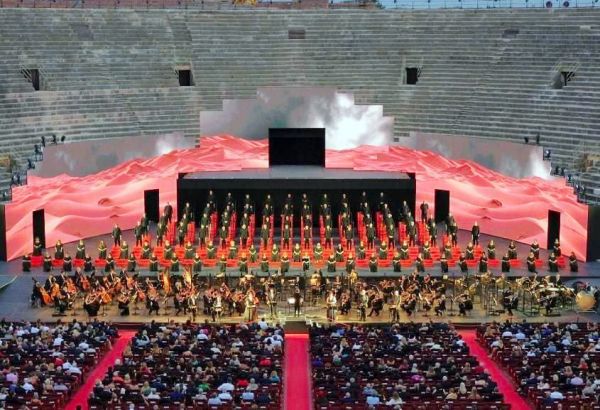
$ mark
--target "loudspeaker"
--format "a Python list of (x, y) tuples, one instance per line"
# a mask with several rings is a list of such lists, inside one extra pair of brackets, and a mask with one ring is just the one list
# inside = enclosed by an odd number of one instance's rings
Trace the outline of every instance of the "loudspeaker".
[(159, 199), (159, 189), (154, 189), (152, 190), (144, 190), (144, 209), (148, 220), (157, 223), (159, 219), (160, 214)]
[(552, 249), (555, 240), (558, 239), (560, 240), (560, 225), (561, 213), (557, 211), (552, 210), (548, 210), (548, 218), (547, 241), (547, 249)]
[(600, 206), (596, 205), (588, 205), (587, 244), (586, 261), (590, 262), (593, 261), (600, 260)]
[(437, 223), (445, 221), (450, 211), (450, 192), (447, 190), (437, 190), (436, 188), (435, 192), (434, 215), (435, 222)]
[[(45, 235), (45, 216), (44, 209), (40, 209), (33, 212), (32, 215), (33, 237), (33, 240), (37, 237), (39, 238), (43, 248), (46, 248)], [(33, 246), (33, 241), (31, 245)]]
[(6, 228), (5, 209), (5, 205), (0, 203), (0, 261), (7, 261), (7, 251)]

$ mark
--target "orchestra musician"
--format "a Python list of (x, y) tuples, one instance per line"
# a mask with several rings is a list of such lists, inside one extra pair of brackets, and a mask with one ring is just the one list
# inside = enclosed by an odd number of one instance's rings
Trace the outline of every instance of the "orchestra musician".
[(223, 299), (220, 291), (219, 291), (215, 289), (214, 291), (213, 298), (211, 305), (211, 313), (212, 321), (215, 322), (220, 319), (221, 315), (222, 315), (223, 305)]
[(277, 316), (277, 298), (276, 291), (275, 287), (273, 283), (269, 283), (266, 298), (266, 302), (269, 307), (270, 313), (270, 317), (272, 318), (276, 318)]
[(331, 290), (328, 295), (326, 299), (327, 319), (331, 322), (335, 321), (336, 319), (337, 299), (334, 291), (332, 290)]
[(148, 310), (148, 316), (151, 316), (152, 312), (155, 312), (158, 317), (159, 314), (159, 308), (160, 310), (159, 301), (159, 296), (157, 291), (155, 287), (151, 283), (148, 278), (146, 281), (148, 288), (146, 294), (146, 306)]
[(366, 289), (362, 289), (360, 293), (359, 300), (359, 310), (360, 318), (358, 318), (362, 321), (366, 321), (366, 312), (368, 307), (369, 301), (369, 297), (367, 293)]
[(394, 290), (393, 297), (392, 297), (390, 306), (391, 320), (392, 323), (399, 322), (400, 318), (399, 314), (399, 310), (401, 307), (401, 298), (399, 290)]
[(123, 316), (128, 316), (130, 313), (129, 308), (130, 298), (126, 289), (124, 287), (121, 291), (121, 293), (117, 298), (118, 303), (118, 307), (120, 311), (120, 315)]
[(434, 308), (434, 309), (436, 316), (442, 316), (444, 311), (446, 310), (446, 298), (444, 294), (440, 294), (436, 301)]
[(371, 310), (368, 315), (370, 318), (374, 314), (378, 317), (383, 307), (384, 303), (384, 299), (383, 294), (376, 286), (371, 292), (369, 299), (370, 300)]
[(458, 301), (459, 311), (459, 316), (466, 316), (468, 311), (473, 309), (473, 304), (468, 292), (463, 293), (457, 297)]
[(253, 289), (251, 287), (247, 292), (245, 298), (245, 304), (246, 312), (245, 314), (246, 320), (250, 322), (256, 320), (257, 311), (257, 307), (258, 299)]
[(98, 292), (95, 291), (90, 293), (85, 297), (83, 306), (85, 311), (87, 312), (90, 317), (96, 317), (101, 305), (100, 300), (100, 296)]

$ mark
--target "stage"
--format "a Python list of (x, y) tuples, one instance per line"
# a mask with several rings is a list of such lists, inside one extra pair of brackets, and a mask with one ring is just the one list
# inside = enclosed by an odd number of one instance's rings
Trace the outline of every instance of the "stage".
[(395, 217), (402, 202), (406, 201), (414, 212), (416, 197), (416, 185), (414, 174), (399, 172), (367, 171), (359, 171), (351, 169), (334, 169), (315, 166), (275, 166), (267, 169), (245, 169), (237, 171), (209, 171), (181, 174), (177, 181), (177, 195), (179, 211), (189, 202), (196, 216), (200, 214), (205, 204), (209, 190), (214, 191), (218, 210), (222, 212), (225, 195), (231, 193), (238, 207), (242, 207), (245, 195), (249, 194), (258, 214), (260, 214), (267, 194), (271, 195), (273, 204), (276, 210), (280, 210), (288, 193), (292, 194), (296, 212), (299, 212), (302, 194), (306, 192), (315, 214), (324, 192), (328, 194), (332, 208), (332, 215), (337, 215), (343, 192), (349, 195), (351, 209), (358, 210), (362, 192), (366, 192), (371, 205), (379, 204), (379, 192), (386, 192), (386, 201), (390, 204)]

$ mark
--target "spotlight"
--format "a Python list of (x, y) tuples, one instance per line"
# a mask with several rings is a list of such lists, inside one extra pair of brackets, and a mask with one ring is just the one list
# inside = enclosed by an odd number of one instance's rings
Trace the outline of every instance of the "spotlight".
[(529, 137), (524, 137), (524, 143), (527, 144), (529, 143)]
[(62, 135), (64, 136), (62, 136), (60, 141), (62, 142), (60, 143), (64, 143), (66, 139), (66, 136)]
[(543, 155), (543, 159), (546, 160), (550, 160), (551, 158), (551, 150), (545, 150)]
[(52, 134), (52, 144), (57, 144), (57, 138), (56, 134)]

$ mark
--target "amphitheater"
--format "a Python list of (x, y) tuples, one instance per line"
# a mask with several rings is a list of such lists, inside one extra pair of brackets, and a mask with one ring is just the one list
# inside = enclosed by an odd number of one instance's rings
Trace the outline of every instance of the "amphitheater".
[[(600, 9), (390, 10), (328, 9), (307, 11), (263, 9), (241, 10), (28, 9), (0, 8), (0, 156), (11, 155), (23, 169), (41, 135), (66, 135), (69, 141), (180, 132), (191, 138), (199, 136), (199, 113), (204, 110), (220, 110), (225, 99), (253, 98), (260, 86), (326, 86), (353, 93), (357, 104), (383, 104), (384, 115), (394, 117), (395, 142), (415, 131), (453, 134), (522, 141), (525, 136), (533, 140), (539, 133), (543, 147), (552, 151), (552, 163), (576, 174), (587, 187), (584, 200), (594, 203), (600, 199), (600, 167), (595, 163), (578, 173), (577, 168), (583, 154), (600, 153)], [(191, 69), (193, 86), (180, 87), (177, 70)], [(418, 70), (418, 84), (407, 84), (407, 68)], [(4, 168), (0, 177), (1, 188), (8, 188), (11, 174)], [(31, 72), (39, 72), (39, 92), (32, 87)]]

